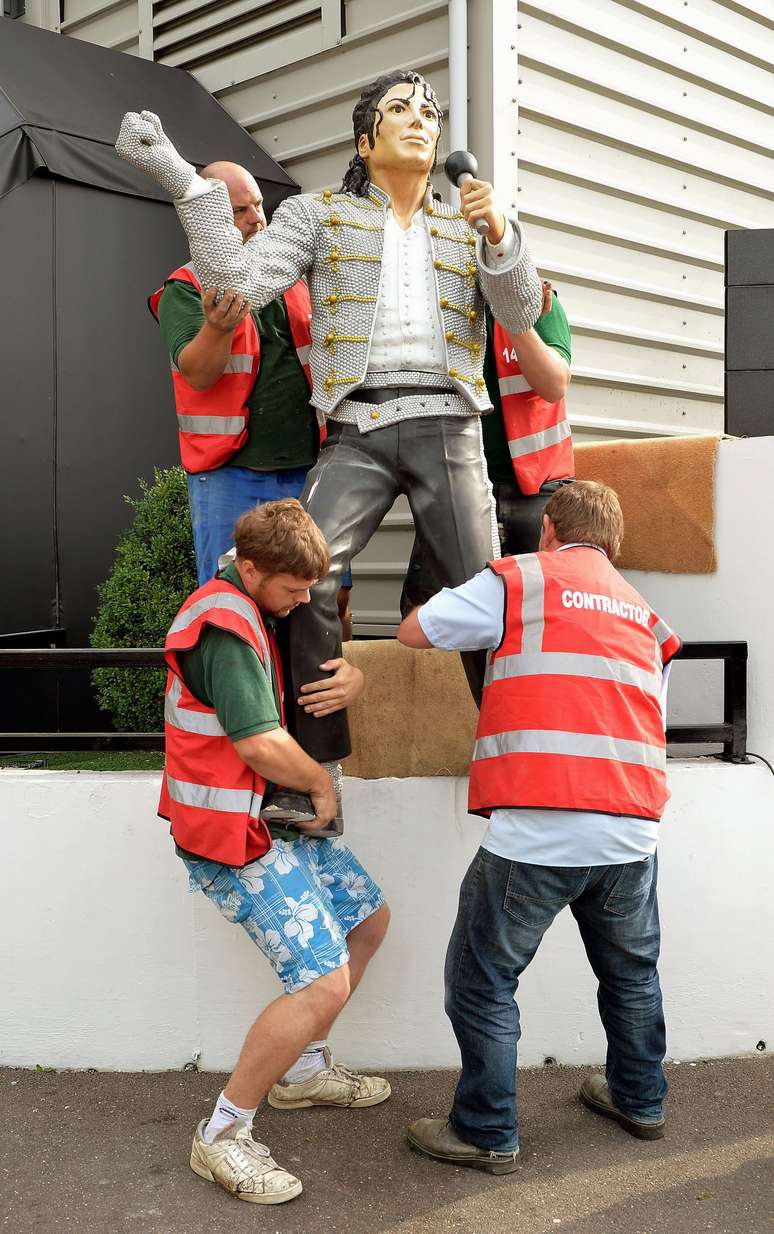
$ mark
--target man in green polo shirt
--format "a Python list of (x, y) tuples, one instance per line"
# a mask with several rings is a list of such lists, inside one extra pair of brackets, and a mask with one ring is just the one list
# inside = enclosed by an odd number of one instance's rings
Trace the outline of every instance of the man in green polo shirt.
[[(498, 520), (502, 528), (502, 548), (504, 554), (535, 552), (539, 541), (544, 508), (553, 492), (571, 477), (544, 482), (536, 494), (528, 496), (521, 493), (516, 478), (506, 435), (494, 347), (492, 343), (494, 323), (487, 308), (487, 349), (484, 366), (484, 375), (494, 410), (482, 418), (482, 432), (488, 472), (497, 504)], [(565, 310), (550, 283), (544, 281), (543, 311), (532, 329), (519, 336), (511, 336), (521, 373), (532, 390), (551, 405), (565, 398), (571, 375), (571, 333)]]
[[(301, 495), (307, 473), (316, 461), (319, 435), (316, 413), (310, 402), (310, 390), (294, 340), (285, 299), (280, 296), (252, 315), (260, 341), (260, 361), (254, 385), (246, 401), (249, 414), (246, 439), (223, 465), (199, 470), (185, 463), (199, 584), (203, 584), (216, 574), (219, 558), (233, 544), (233, 529), (239, 515), (259, 502)], [(163, 338), (177, 372), (192, 392), (210, 391), (228, 370), (234, 334), (251, 309), (244, 297), (227, 290), (217, 303), (214, 290), (201, 291), (185, 268), (169, 277), (155, 308)], [(261, 189), (248, 170), (230, 162), (214, 162), (202, 171), (202, 176), (225, 181), (234, 214), (234, 224), (246, 242), (267, 225)], [(342, 582), (339, 607), (343, 622), (349, 621), (346, 613), (351, 577), (349, 572)], [(345, 625), (345, 638), (352, 633)]]
[[(264, 671), (250, 646), (229, 633), (210, 625), (197, 645), (180, 657), (183, 677), (192, 694), (208, 707), (213, 707), (229, 739), (234, 742), (279, 728), (280, 688), (273, 664), (269, 664), (269, 672)], [(322, 715), (349, 707), (362, 692), (364, 681), (362, 671), (344, 661), (326, 662), (339, 668), (336, 677), (328, 677), (301, 687), (303, 704), (308, 713)], [(245, 588), (235, 562), (231, 561), (217, 576), (244, 592)], [(286, 828), (266, 820), (272, 839), (298, 840), (298, 830)], [(262, 610), (263, 623), (277, 636), (283, 629), (277, 615)], [(178, 855), (194, 860), (198, 858), (177, 847)]]
[[(274, 1161), (267, 1147), (251, 1139), (250, 1130), (264, 1096), (275, 1109), (295, 1110), (316, 1106), (353, 1110), (374, 1107), (390, 1097), (390, 1083), (378, 1076), (364, 1075), (333, 1060), (325, 1038), (384, 938), (390, 915), (382, 892), (347, 845), (326, 836), (325, 826), (337, 808), (329, 774), (306, 755), (282, 726), (281, 673), (274, 636), (276, 621), (310, 599), (310, 590), (328, 570), (329, 553), (324, 538), (296, 499), (259, 504), (240, 517), (235, 528), (235, 559), (184, 602), (167, 635), (165, 650), (170, 671), (165, 712), (166, 768), (159, 810), (170, 825), (193, 888), (200, 890), (229, 923), (240, 925), (270, 963), (284, 990), (262, 1011), (247, 1034), (236, 1065), (209, 1116), (196, 1129), (189, 1163), (194, 1172), (248, 1203), (274, 1205), (300, 1194), (301, 1181)], [(267, 852), (265, 833), (250, 813), (272, 777), (310, 792), (315, 817), (291, 831), (262, 818), (273, 839)], [(303, 696), (319, 715), (350, 705), (363, 688), (362, 672), (348, 665), (344, 685), (332, 695), (332, 678), (318, 683)]]

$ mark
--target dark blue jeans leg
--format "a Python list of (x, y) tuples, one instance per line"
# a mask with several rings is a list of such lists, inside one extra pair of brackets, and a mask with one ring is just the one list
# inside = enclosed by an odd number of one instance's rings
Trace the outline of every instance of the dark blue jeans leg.
[(466, 1142), (485, 1149), (508, 1152), (518, 1147), (516, 1087), (517, 1046), (520, 1033), (519, 1010), (514, 998), (520, 976), (533, 957), (544, 934), (556, 915), (582, 887), (590, 870), (564, 869), (517, 864), (480, 849), (467, 873), (461, 888), (458, 914), (448, 948), (445, 973), (446, 1008), (460, 1048), (462, 1068), (450, 1116), (458, 1135)]
[(609, 1089), (617, 1106), (627, 1113), (642, 1119), (660, 1118), (667, 1087), (662, 1066), (666, 1045), (662, 998), (657, 968), (660, 946), (660, 930), (657, 899), (657, 856), (619, 866), (597, 867), (587, 888), (571, 906), (591, 965), (598, 980), (598, 1005), (608, 1044), (606, 1072)]

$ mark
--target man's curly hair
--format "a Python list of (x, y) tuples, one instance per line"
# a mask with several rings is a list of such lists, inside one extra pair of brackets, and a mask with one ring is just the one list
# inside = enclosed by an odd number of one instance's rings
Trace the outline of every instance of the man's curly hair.
[[(354, 138), (356, 146), (360, 137), (365, 134), (372, 149), (383, 117), (378, 105), (382, 98), (393, 86), (405, 82), (413, 87), (410, 98), (420, 87), (427, 101), (436, 111), (440, 133), (443, 121), (443, 114), (436, 94), (421, 74), (411, 70), (395, 70), (381, 76), (365, 87), (352, 113)], [(367, 164), (357, 152), (352, 159), (342, 181), (341, 192), (349, 192), (359, 196), (367, 196), (369, 181)], [(430, 171), (435, 171), (436, 158)]]

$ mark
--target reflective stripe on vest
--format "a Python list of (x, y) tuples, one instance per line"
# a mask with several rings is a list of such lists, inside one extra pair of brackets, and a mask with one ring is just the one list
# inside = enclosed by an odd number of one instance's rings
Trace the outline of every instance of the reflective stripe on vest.
[(183, 432), (196, 435), (230, 435), (235, 436), (242, 432), (245, 426), (244, 417), (221, 417), (213, 416), (177, 414), (178, 428)]
[(552, 675), (589, 678), (619, 682), (637, 687), (659, 699), (660, 695), (661, 680), (659, 675), (626, 663), (595, 655), (558, 652), (544, 652), (533, 654), (523, 653), (519, 655), (506, 656), (490, 661), (486, 674), (486, 683), (521, 676)]
[(536, 433), (509, 440), (508, 445), (511, 458), (515, 459), (544, 450), (553, 445), (557, 445), (571, 437), (571, 430), (568, 422), (565, 420), (558, 424)]
[[(246, 352), (246, 354), (234, 354), (230, 355), (224, 368), (223, 372), (228, 374), (251, 373), (254, 356)], [(179, 374), (181, 370), (173, 360), (171, 363), (171, 370), (173, 374)]]
[(476, 740), (473, 760), (493, 758), (502, 755), (522, 753), (555, 754), (576, 757), (611, 760), (663, 770), (665, 763), (664, 748), (630, 740), (619, 739), (597, 734), (580, 733), (555, 730), (518, 730), (494, 735)]
[(536, 393), (520, 369), (510, 337), (499, 323), (495, 321), (493, 331), (493, 346), (506, 439), (517, 484), (522, 495), (534, 495), (548, 480), (567, 479), (575, 473), (571, 431), (567, 418), (564, 398), (552, 404)]
[(165, 722), (183, 731), (193, 733), (210, 736), (225, 737), (226, 733), (218, 720), (217, 715), (210, 711), (199, 711), (179, 706), (182, 693), (182, 686), (179, 677), (174, 677), (165, 698), (164, 718)]
[(240, 595), (234, 587), (233, 594), (216, 591), (202, 597), (186, 608), (181, 609), (176, 616), (168, 633), (168, 637), (176, 634), (188, 628), (206, 612), (220, 608), (235, 612), (247, 622), (254, 633), (260, 645), (262, 662), (267, 665), (269, 657), (268, 645), (259, 621), (256, 617), (255, 607), (249, 599)]
[(169, 794), (172, 799), (180, 804), (198, 808), (236, 814), (246, 814), (254, 818), (259, 818), (262, 801), (262, 796), (248, 789), (226, 789), (176, 780), (167, 774), (166, 781)]
[[(527, 554), (489, 564), (502, 579), (506, 595), (503, 639), (489, 656), (471, 769), (469, 809), (485, 815), (498, 808), (578, 810), (659, 819), (666, 799), (666, 751), (660, 702), (662, 665), (679, 649), (679, 639), (600, 553), (588, 546), (572, 546), (558, 552)], [(565, 605), (565, 597), (589, 593), (590, 598), (607, 600), (607, 605)]]
[[(270, 835), (260, 816), (265, 780), (240, 757), (212, 707), (197, 699), (183, 680), (179, 659), (181, 654), (197, 646), (205, 628), (219, 628), (248, 643), (269, 674), (275, 661), (270, 637), (264, 631), (259, 610), (252, 599), (224, 579), (215, 578), (193, 593), (176, 615), (164, 645), (169, 669), (165, 699), (165, 728), (166, 762), (158, 813), (170, 820), (173, 835), (180, 848), (226, 865), (242, 865), (263, 855), (271, 845)], [(280, 720), (282, 713), (280, 665), (276, 663), (280, 700)]]
[(526, 555), (515, 559), (518, 568), (522, 576), (523, 593), (522, 602), (522, 651), (539, 654), (542, 650), (545, 618), (544, 609), (544, 580), (538, 559), (533, 555)]
[(512, 394), (520, 393), (533, 390), (526, 377), (520, 374), (504, 377), (498, 377), (498, 385), (501, 396), (502, 397)]

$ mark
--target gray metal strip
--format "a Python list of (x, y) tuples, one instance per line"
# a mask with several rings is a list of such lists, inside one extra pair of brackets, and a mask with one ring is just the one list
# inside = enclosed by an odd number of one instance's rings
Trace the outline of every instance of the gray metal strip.
[(525, 377), (521, 374), (498, 378), (499, 389), (501, 396), (529, 391), (533, 389)]
[(548, 754), (601, 759), (649, 767), (656, 770), (666, 771), (666, 753), (664, 748), (640, 742), (609, 737), (604, 735), (548, 730), (522, 730), (501, 733), (479, 739), (476, 743), (473, 756), (473, 761), (510, 754)]
[(571, 429), (569, 423), (565, 420), (560, 423), (537, 433), (514, 439), (509, 440), (508, 444), (510, 453), (512, 459), (536, 452), (548, 447), (558, 444), (571, 436)]
[(514, 558), (522, 576), (523, 591), (522, 604), (522, 653), (527, 654), (541, 654), (544, 631), (544, 594), (545, 586), (543, 573), (537, 555), (527, 554)]
[(311, 345), (306, 345), (296, 349), (299, 361), (303, 366), (308, 365), (311, 351)]
[(178, 414), (177, 419), (180, 431), (196, 434), (237, 435), (243, 431), (246, 422), (244, 417), (240, 416), (228, 417)]
[(489, 680), (505, 680), (518, 677), (531, 676), (557, 675), (613, 681), (637, 687), (656, 698), (660, 697), (661, 676), (628, 663), (608, 658), (578, 653), (542, 652), (507, 656), (494, 659), (488, 675)]

